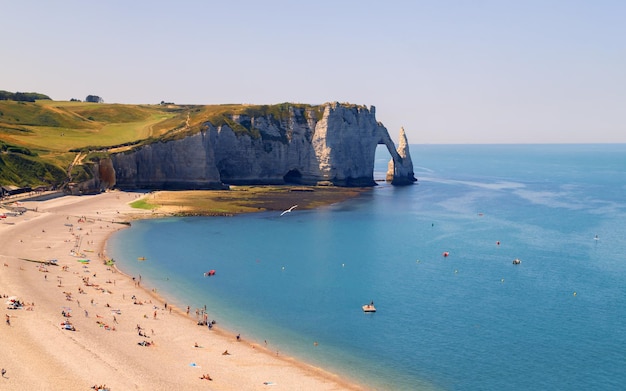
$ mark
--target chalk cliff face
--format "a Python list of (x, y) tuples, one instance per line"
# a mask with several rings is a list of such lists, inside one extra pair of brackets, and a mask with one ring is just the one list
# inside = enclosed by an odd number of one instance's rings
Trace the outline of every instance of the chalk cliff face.
[(376, 145), (386, 144), (396, 164), (394, 174), (403, 179), (394, 184), (414, 183), (413, 170), (405, 135), (400, 141), (403, 149), (398, 152), (385, 127), (375, 120), (375, 108), (348, 104), (328, 103), (320, 107), (290, 106), (287, 114), (277, 118), (272, 115), (260, 116), (232, 115), (231, 119), (237, 124), (256, 131), (248, 133), (236, 132), (227, 125), (216, 126), (207, 122), (201, 132), (179, 139), (145, 145), (133, 151), (110, 155), (115, 174), (115, 185), (120, 188), (198, 189), (222, 188), (230, 184), (331, 184), (341, 186), (375, 186), (373, 175)]
[(214, 151), (211, 145), (212, 132), (201, 132), (178, 140), (167, 142), (158, 142), (146, 145), (135, 151), (128, 153), (112, 154), (111, 158), (115, 172), (116, 185), (120, 188), (183, 189), (214, 189), (223, 187), (215, 162)]

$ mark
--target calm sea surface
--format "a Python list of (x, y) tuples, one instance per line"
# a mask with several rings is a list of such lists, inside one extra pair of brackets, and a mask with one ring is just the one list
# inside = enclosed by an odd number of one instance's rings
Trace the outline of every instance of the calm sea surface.
[[(419, 185), (397, 188), (383, 184), (357, 199), (312, 211), (297, 210), (280, 217), (277, 212), (232, 217), (174, 218), (134, 222), (132, 227), (112, 237), (107, 250), (125, 272), (141, 277), (145, 286), (155, 288), (177, 306), (208, 307), (210, 318), (248, 340), (267, 341), (269, 347), (382, 390), (618, 390), (626, 386), (626, 145), (614, 145), (411, 145), (411, 152)], [(378, 149), (375, 178), (383, 178), (389, 156), (384, 149)], [(379, 312), (365, 315), (360, 307), (373, 300)], [(206, 279), (202, 273), (215, 268), (216, 276)], [(140, 255), (149, 260), (138, 263)]]

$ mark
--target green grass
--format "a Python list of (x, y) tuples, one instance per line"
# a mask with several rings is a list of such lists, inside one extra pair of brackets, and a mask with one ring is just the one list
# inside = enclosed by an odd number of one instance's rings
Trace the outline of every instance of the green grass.
[(33, 186), (44, 185), (50, 183), (62, 183), (66, 178), (66, 173), (60, 167), (40, 160), (35, 157), (17, 153), (0, 153), (0, 184), (10, 184), (18, 186)]
[(157, 106), (111, 105), (91, 103), (71, 102), (71, 104), (50, 101), (29, 103), (2, 101), (0, 105), (0, 132), (0, 136), (14, 144), (60, 152), (92, 146), (106, 146), (117, 145), (159, 136), (166, 132), (166, 129), (155, 129), (156, 124), (180, 114), (162, 110)]
[(141, 209), (150, 210), (154, 209), (158, 207), (158, 205), (152, 204), (151, 204), (144, 199), (140, 199), (131, 203), (130, 206), (137, 209)]

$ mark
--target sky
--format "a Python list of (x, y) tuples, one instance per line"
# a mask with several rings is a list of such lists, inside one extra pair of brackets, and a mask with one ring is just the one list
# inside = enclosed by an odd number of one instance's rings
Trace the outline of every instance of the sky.
[(0, 90), (43, 93), (55, 100), (84, 99), (88, 95), (99, 95), (107, 103), (155, 104), (163, 101), (181, 104), (212, 104), (235, 103), (270, 104), (287, 102), (317, 104), (336, 101), (376, 107), (376, 116), (397, 142), (400, 127), (404, 127), (410, 144), (579, 143), (626, 143), (626, 1), (533, 0), (499, 1), (345, 0), (289, 1), (285, 0), (69, 1), (1, 0)]

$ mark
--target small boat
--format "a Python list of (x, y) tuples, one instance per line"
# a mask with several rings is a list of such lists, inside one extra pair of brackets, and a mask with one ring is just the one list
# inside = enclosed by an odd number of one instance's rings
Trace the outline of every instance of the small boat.
[(138, 257), (138, 260), (140, 261), (144, 261), (147, 259), (144, 257)]
[(204, 273), (204, 275), (205, 277), (210, 276), (214, 276), (216, 272), (216, 271), (212, 269), (213, 270), (210, 270)]
[(363, 311), (366, 312), (376, 312), (376, 307), (375, 309), (373, 301), (368, 304), (362, 306)]
[(520, 260), (516, 258), (516, 259), (512, 261), (512, 264), (517, 265), (521, 264), (521, 260)]

